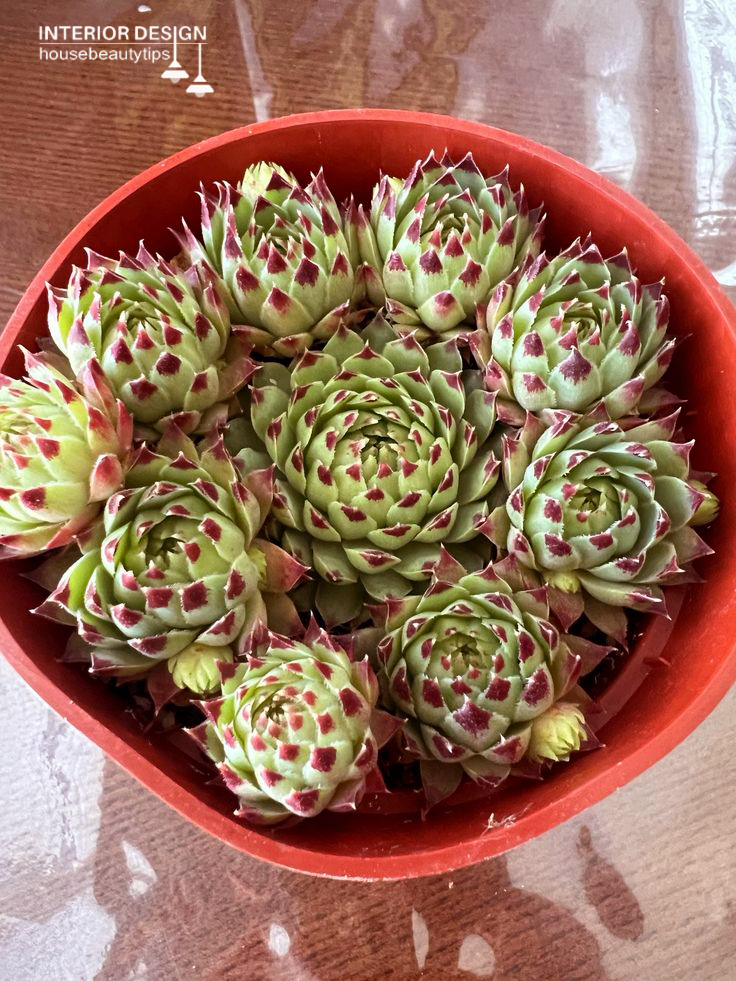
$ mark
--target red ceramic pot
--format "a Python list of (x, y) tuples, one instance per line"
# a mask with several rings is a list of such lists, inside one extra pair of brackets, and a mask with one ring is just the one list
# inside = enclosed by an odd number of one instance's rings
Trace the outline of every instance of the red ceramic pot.
[[(232, 816), (233, 798), (205, 783), (184, 754), (161, 742), (149, 742), (123, 707), (124, 698), (72, 667), (57, 663), (66, 631), (33, 617), (27, 610), (42, 599), (39, 590), (21, 577), (19, 565), (6, 564), (0, 600), (0, 645), (11, 664), (45, 701), (164, 801), (210, 834), (255, 857), (308, 873), (348, 878), (393, 879), (428, 875), (462, 867), (503, 852), (554, 827), (624, 785), (675, 747), (709, 714), (736, 679), (736, 605), (736, 516), (726, 489), (736, 484), (736, 388), (726, 366), (736, 364), (736, 313), (700, 260), (663, 222), (636, 200), (569, 158), (523, 138), (478, 124), (411, 112), (358, 110), (315, 113), (275, 120), (226, 133), (177, 154), (127, 183), (91, 212), (58, 247), (30, 285), (0, 340), (0, 360), (9, 374), (21, 369), (17, 343), (29, 345), (46, 330), (45, 282), (65, 284), (72, 263), (82, 262), (84, 245), (104, 254), (134, 249), (143, 237), (150, 250), (170, 254), (176, 249), (169, 229), (184, 215), (196, 224), (198, 184), (219, 179), (238, 180), (246, 166), (261, 159), (277, 161), (304, 179), (321, 164), (338, 200), (351, 192), (366, 201), (380, 170), (401, 175), (430, 150), (462, 155), (470, 149), (484, 173), (494, 174), (510, 163), (512, 183), (524, 182), (532, 204), (545, 201), (548, 215), (548, 247), (562, 247), (589, 230), (605, 256), (626, 247), (644, 282), (665, 277), (672, 310), (671, 330), (685, 339), (672, 369), (671, 386), (688, 400), (687, 429), (697, 439), (694, 466), (720, 473), (714, 488), (724, 501), (722, 513), (710, 536), (717, 553), (700, 566), (706, 583), (687, 589), (674, 629), (661, 617), (645, 634), (632, 661), (607, 695), (607, 715), (617, 711), (600, 732), (606, 746), (557, 768), (546, 781), (510, 784), (489, 800), (471, 798), (436, 811), (424, 822), (399, 797), (383, 806), (374, 801), (355, 816), (326, 815), (287, 830), (265, 831), (247, 827)], [(658, 662), (640, 687), (636, 686), (665, 645), (667, 666)], [(516, 815), (512, 823), (487, 831), (490, 811), (499, 822)]]

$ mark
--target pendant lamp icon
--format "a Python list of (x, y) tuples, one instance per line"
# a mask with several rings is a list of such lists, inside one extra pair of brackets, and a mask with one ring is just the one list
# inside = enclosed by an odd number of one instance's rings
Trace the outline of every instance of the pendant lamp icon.
[(202, 74), (202, 54), (201, 50), (202, 44), (198, 43), (198, 74), (192, 83), (187, 87), (186, 91), (200, 98), (205, 95), (213, 92), (213, 88), (205, 79)]
[(188, 72), (182, 68), (177, 59), (177, 29), (174, 27), (174, 53), (173, 60), (170, 62), (169, 67), (164, 70), (161, 76), (162, 78), (171, 80), (175, 85), (181, 79), (185, 79), (189, 77)]

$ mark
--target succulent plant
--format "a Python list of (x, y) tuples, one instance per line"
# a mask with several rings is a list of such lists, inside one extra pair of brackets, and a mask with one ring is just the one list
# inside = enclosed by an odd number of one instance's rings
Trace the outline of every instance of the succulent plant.
[(377, 765), (378, 749), (396, 730), (398, 722), (376, 708), (378, 685), (366, 658), (353, 663), (344, 649), (312, 621), (301, 641), (262, 630), (246, 663), (223, 667), (222, 697), (201, 703), (208, 720), (192, 732), (216, 763), (227, 786), (240, 798), (240, 809), (235, 813), (257, 824), (274, 824), (291, 817), (313, 817), (325, 809), (344, 812), (355, 808), (365, 792), (385, 790)]
[[(430, 805), (455, 790), (464, 772), (481, 785), (497, 786), (527, 754), (533, 722), (575, 686), (584, 660), (550, 622), (545, 590), (512, 558), (469, 574), (445, 552), (424, 595), (390, 601), (381, 612), (389, 632), (377, 648), (383, 666), (380, 676), (385, 703), (407, 719), (402, 734), (408, 750), (420, 757), (425, 790)], [(585, 648), (586, 660), (601, 658), (609, 649), (577, 639), (578, 648)]]
[(88, 251), (88, 269), (75, 268), (65, 290), (48, 289), (50, 334), (58, 348), (67, 356), (75, 372), (80, 372), (92, 357), (97, 359), (114, 394), (124, 402), (136, 422), (138, 436), (153, 438), (173, 421), (184, 432), (203, 432), (228, 418), (228, 403), (255, 370), (244, 339), (231, 337), (229, 316), (213, 276), (202, 266), (181, 272), (160, 258), (151, 257), (142, 243), (135, 259), (122, 253), (117, 261)]
[(226, 183), (216, 184), (214, 193), (202, 191), (201, 243), (185, 224), (181, 239), (183, 261), (212, 270), (220, 278), (236, 332), (261, 352), (290, 356), (309, 348), (315, 341), (329, 338), (348, 314), (357, 287), (353, 268), (355, 247), (346, 236), (340, 212), (320, 170), (305, 189), (300, 186), (295, 177), (276, 165), (261, 163), (248, 169), (237, 189)]
[(19, 380), (0, 374), (0, 558), (31, 555), (65, 545), (88, 530), (107, 498), (122, 485), (124, 470), (132, 443), (132, 423), (126, 409), (112, 397), (105, 385), (97, 362), (88, 363), (77, 384), (56, 367), (53, 360), (24, 352), (27, 380)]
[(549, 412), (542, 422), (531, 415), (518, 435), (504, 439), (503, 473), (509, 497), (493, 514), (494, 538), (523, 564), (540, 572), (554, 589), (555, 611), (567, 626), (585, 612), (592, 621), (622, 641), (621, 629), (611, 628), (612, 607), (665, 613), (662, 585), (686, 580), (686, 571), (691, 561), (711, 551), (691, 527), (712, 520), (717, 510), (716, 496), (691, 474), (689, 459), (692, 442), (676, 442), (677, 412), (663, 418), (647, 421), (631, 418), (615, 423), (598, 415), (585, 417), (563, 412)]
[(530, 211), (523, 188), (514, 192), (508, 182), (508, 168), (493, 178), (484, 178), (470, 153), (456, 164), (446, 153), (438, 163), (432, 152), (424, 161), (417, 161), (406, 180), (384, 175), (375, 187), (369, 212), (360, 207), (352, 213), (363, 265), (360, 275), (370, 300), (384, 310), (399, 329), (420, 328), (419, 338), (449, 332), (475, 321), (476, 305), (486, 303), (494, 287), (508, 276), (526, 256), (538, 254), (543, 234), (541, 207)]
[(154, 450), (145, 445), (136, 454), (123, 489), (109, 497), (104, 513), (104, 526), (97, 539), (70, 568), (39, 612), (64, 620), (74, 617), (81, 639), (91, 647), (92, 672), (131, 679), (143, 676), (164, 662), (176, 685), (203, 693), (220, 684), (214, 662), (231, 660), (244, 651), (250, 630), (270, 618), (273, 625), (292, 630), (299, 620), (285, 593), (300, 580), (304, 568), (283, 550), (257, 536), (272, 502), (272, 471), (254, 471), (243, 477), (236, 469), (219, 436), (211, 433), (198, 448), (172, 425)]
[(675, 342), (667, 337), (669, 305), (660, 282), (643, 286), (633, 273), (625, 251), (605, 261), (592, 242), (576, 240), (567, 250), (550, 260), (545, 255), (528, 258), (517, 273), (497, 287), (486, 308), (479, 308), (478, 329), (470, 338), (478, 363), (485, 369), (487, 386), (503, 399), (530, 411), (554, 408), (585, 412), (601, 399), (610, 418), (617, 418), (633, 412), (646, 396), (653, 406), (667, 397), (652, 390), (670, 363)]
[(283, 527), (282, 544), (322, 579), (316, 602), (329, 624), (349, 619), (360, 611), (366, 593), (375, 600), (407, 593), (414, 583), (429, 579), (443, 543), (454, 549), (481, 536), (489, 513), (487, 498), (497, 479), (500, 464), (494, 453), (494, 396), (483, 390), (480, 371), (464, 371), (456, 341), (441, 342), (424, 350), (412, 335), (397, 338), (384, 321), (376, 320), (362, 335), (342, 327), (321, 352), (305, 352), (290, 371), (280, 365), (266, 365), (255, 379), (251, 395), (252, 432), (243, 418), (232, 423), (227, 444), (249, 468), (273, 461), (277, 467), (273, 514)]
[(571, 753), (578, 751), (589, 738), (590, 732), (586, 724), (584, 713), (578, 704), (559, 700), (532, 722), (527, 757), (534, 762), (543, 763), (551, 763), (569, 760)]
[[(697, 531), (716, 518), (720, 504), (705, 473), (693, 470), (673, 395), (660, 386), (675, 346), (663, 282), (643, 284), (624, 251), (605, 260), (589, 235), (558, 254), (540, 254), (546, 216), (509, 183), (509, 169), (487, 178), (469, 153), (457, 162), (446, 153), (417, 161), (406, 178), (381, 174), (369, 206), (337, 205), (320, 168), (307, 185), (277, 163), (256, 163), (237, 182), (200, 187), (201, 218), (176, 234), (182, 250), (170, 260), (140, 248), (113, 260), (91, 251), (63, 288), (48, 287), (48, 330), (21, 381), (0, 374), (0, 560), (53, 551), (38, 568), (23, 571), (49, 597), (34, 611), (72, 628), (64, 657), (113, 682), (130, 683), (128, 711), (170, 735), (201, 708), (205, 721), (189, 731), (238, 801), (237, 815), (257, 825), (284, 825), (328, 811), (354, 811), (366, 794), (401, 788), (427, 812), (470, 778), (479, 797), (512, 775), (532, 777), (598, 744), (594, 730), (618, 709), (609, 677), (648, 613), (666, 613), (666, 587), (698, 581), (694, 561), (711, 552)], [(605, 668), (588, 684), (578, 682), (605, 659)], [(630, 664), (651, 663), (641, 650)]]

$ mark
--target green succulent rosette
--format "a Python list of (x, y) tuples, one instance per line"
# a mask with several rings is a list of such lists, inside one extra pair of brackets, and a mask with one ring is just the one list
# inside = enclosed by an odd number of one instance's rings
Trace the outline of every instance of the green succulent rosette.
[(384, 703), (406, 720), (401, 734), (410, 753), (420, 758), (424, 787), (429, 807), (454, 791), (464, 774), (488, 788), (499, 785), (527, 754), (533, 725), (560, 697), (573, 690), (582, 669), (588, 670), (610, 650), (580, 639), (562, 637), (551, 621), (545, 589), (512, 558), (469, 574), (445, 553), (435, 571), (434, 579), (424, 594), (388, 603), (379, 617), (389, 631), (378, 647), (378, 656), (383, 665), (380, 675)]
[(530, 415), (518, 436), (504, 438), (503, 480), (510, 496), (493, 514), (493, 539), (526, 566), (539, 571), (553, 588), (555, 611), (567, 627), (584, 613), (597, 625), (621, 641), (625, 640), (625, 617), (619, 608), (665, 613), (662, 585), (687, 581), (692, 561), (711, 551), (692, 527), (712, 520), (717, 511), (717, 498), (691, 473), (689, 457), (693, 442), (679, 442), (676, 434), (678, 413), (648, 421), (632, 418), (613, 422), (599, 414), (586, 417), (555, 411), (541, 421)]
[(132, 422), (123, 405), (115, 400), (106, 386), (97, 362), (89, 363), (77, 382), (70, 379), (55, 363), (53, 358), (24, 353), (27, 378), (23, 381), (0, 374), (0, 558), (28, 556), (66, 545), (85, 533), (98, 516), (104, 501), (121, 486), (132, 442)]
[(569, 760), (572, 753), (579, 751), (582, 745), (589, 739), (590, 731), (586, 723), (584, 713), (578, 704), (560, 700), (532, 722), (527, 757), (534, 762), (549, 764)]
[(65, 290), (48, 287), (49, 309), (48, 324), (51, 337), (78, 374), (91, 359), (98, 359), (111, 390), (126, 406), (135, 420), (138, 437), (154, 438), (174, 422), (182, 431), (202, 433), (227, 419), (231, 397), (245, 384), (256, 367), (247, 356), (248, 348), (243, 339), (231, 336), (229, 315), (213, 276), (202, 266), (181, 271), (159, 258), (152, 257), (142, 244), (135, 258), (122, 253), (117, 261), (88, 251), (88, 269), (75, 268)]
[(232, 422), (227, 443), (248, 468), (272, 461), (276, 466), (273, 514), (284, 530), (280, 543), (321, 578), (316, 604), (329, 624), (340, 622), (359, 614), (366, 594), (374, 599), (405, 595), (416, 583), (429, 579), (442, 545), (458, 550), (482, 536), (489, 513), (487, 499), (498, 478), (499, 462), (493, 450), (496, 444), (494, 396), (484, 390), (480, 371), (465, 371), (454, 340), (422, 348), (413, 336), (397, 337), (385, 323), (377, 319), (362, 335), (342, 327), (322, 351), (305, 352), (290, 370), (280, 365), (267, 364), (255, 378), (251, 394), (252, 431), (243, 419)]
[(98, 539), (68, 568), (57, 588), (39, 610), (47, 616), (76, 623), (81, 639), (89, 646), (93, 673), (132, 680), (144, 676), (162, 664), (176, 685), (202, 694), (220, 685), (215, 662), (231, 660), (243, 653), (251, 630), (270, 619), (273, 625), (292, 630), (299, 619), (285, 593), (301, 579), (304, 567), (280, 548), (257, 537), (271, 505), (272, 477), (270, 470), (253, 471), (245, 477), (237, 470), (220, 437), (211, 433), (198, 448), (175, 427), (171, 427), (154, 449), (144, 445), (136, 454), (123, 488), (108, 499)]
[(353, 663), (343, 647), (312, 622), (301, 641), (262, 630), (245, 664), (222, 666), (222, 697), (201, 703), (208, 721), (191, 732), (215, 761), (227, 787), (239, 797), (240, 806), (236, 814), (256, 824), (275, 824), (287, 819), (313, 817), (325, 809), (341, 812), (355, 809), (365, 792), (386, 790), (377, 765), (378, 749), (396, 730), (398, 722), (377, 708), (378, 684), (366, 658)]
[(248, 169), (237, 189), (226, 183), (215, 185), (214, 192), (202, 191), (201, 240), (195, 237), (185, 223), (180, 240), (183, 251), (181, 260), (197, 267), (202, 265), (214, 272), (220, 281), (236, 333), (262, 353), (291, 356), (310, 347), (315, 341), (327, 339), (347, 317), (356, 288), (354, 265), (355, 246), (346, 233), (339, 210), (320, 170), (305, 189), (300, 186), (295, 177), (276, 165), (261, 163)]
[(499, 399), (526, 410), (561, 409), (584, 413), (601, 401), (611, 419), (657, 407), (669, 397), (653, 388), (669, 366), (676, 341), (667, 337), (669, 305), (660, 282), (643, 286), (633, 273), (625, 251), (604, 261), (596, 246), (578, 239), (565, 251), (551, 260), (544, 255), (528, 259), (515, 275), (498, 286), (486, 307), (479, 309), (478, 331), (471, 335), (471, 345), (485, 375), (489, 389), (498, 392)]
[(456, 164), (446, 153), (439, 162), (432, 153), (423, 161), (418, 161), (406, 179), (384, 176), (375, 187), (369, 212), (360, 207), (352, 215), (363, 265), (360, 275), (369, 299), (401, 329), (418, 329), (420, 339), (438, 334), (445, 335), (475, 321), (477, 304), (486, 304), (494, 288), (529, 255), (538, 255), (543, 233), (541, 207), (530, 211), (523, 188), (513, 191), (508, 181), (508, 168), (495, 177), (484, 178), (470, 153)]

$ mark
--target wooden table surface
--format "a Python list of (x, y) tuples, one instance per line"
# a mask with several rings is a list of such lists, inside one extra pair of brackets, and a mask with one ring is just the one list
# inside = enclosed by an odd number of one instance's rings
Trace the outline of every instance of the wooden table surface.
[[(212, 840), (162, 805), (54, 714), (0, 660), (0, 979), (260, 979), (422, 978), (567, 979), (735, 979), (736, 954), (736, 692), (682, 745), (631, 785), (559, 828), (501, 858), (453, 875), (381, 886), (317, 880), (264, 866)], [(651, 206), (700, 254), (734, 298), (736, 291), (736, 12), (733, 0), (516, 0), (277, 0), (65, 0), (3, 1), (2, 8), (0, 320), (4, 322), (33, 275), (58, 241), (90, 208), (130, 176), (180, 148), (255, 119), (320, 108), (362, 106), (400, 107), (454, 114), (513, 130), (564, 151), (605, 175)], [(199, 100), (159, 78), (161, 68), (148, 63), (40, 61), (37, 27), (56, 24), (207, 25), (203, 70), (215, 93)], [(191, 69), (194, 48), (179, 53)]]

